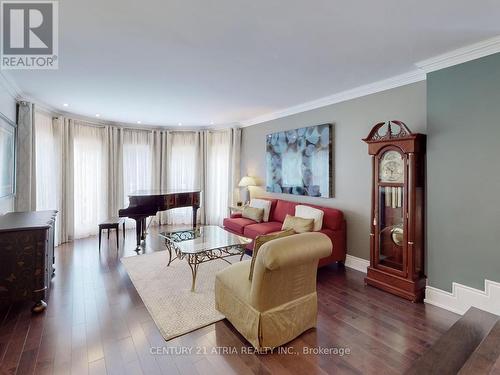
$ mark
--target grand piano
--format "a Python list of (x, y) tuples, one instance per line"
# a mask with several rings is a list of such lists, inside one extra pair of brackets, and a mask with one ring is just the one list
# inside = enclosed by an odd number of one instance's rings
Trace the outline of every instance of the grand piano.
[(141, 250), (141, 243), (145, 240), (146, 232), (146, 219), (151, 216), (155, 216), (157, 212), (175, 208), (188, 207), (192, 207), (193, 211), (192, 226), (196, 226), (197, 211), (200, 206), (200, 190), (186, 191), (173, 191), (143, 190), (137, 191), (129, 195), (129, 207), (119, 210), (119, 217), (128, 217), (136, 221), (136, 251)]

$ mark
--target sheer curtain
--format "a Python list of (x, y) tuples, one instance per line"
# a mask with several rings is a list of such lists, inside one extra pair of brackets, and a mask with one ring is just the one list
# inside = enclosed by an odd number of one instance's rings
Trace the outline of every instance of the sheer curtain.
[[(199, 147), (199, 137), (197, 132), (169, 132), (167, 135), (167, 190), (171, 191), (190, 190), (199, 188), (199, 182), (197, 172), (199, 169), (198, 163)], [(166, 224), (192, 224), (192, 210), (189, 206), (188, 208), (179, 208), (168, 211), (166, 215)]]
[(56, 221), (55, 238), (56, 245), (60, 243), (60, 232), (62, 223), (61, 218), (61, 201), (62, 197), (61, 190), (62, 186), (61, 165), (60, 130), (50, 114), (38, 111), (35, 113), (36, 167), (36, 210), (58, 210), (59, 214)]
[(124, 130), (123, 139), (123, 177), (124, 205), (128, 206), (128, 194), (132, 193), (138, 190), (148, 190), (152, 189), (152, 172), (153, 158), (151, 132), (136, 130)]
[(75, 123), (74, 128), (73, 153), (74, 164), (74, 238), (82, 238), (96, 233), (99, 222), (105, 219), (107, 215), (107, 160), (105, 146), (105, 129), (101, 127), (90, 126), (80, 123)]
[[(174, 132), (159, 130), (126, 129), (118, 127), (97, 125), (65, 118), (53, 118), (42, 111), (35, 116), (35, 167), (36, 190), (32, 195), (36, 200), (36, 209), (59, 209), (58, 224), (58, 243), (96, 234), (100, 222), (108, 217), (117, 215), (118, 208), (128, 205), (128, 194), (136, 190), (157, 189), (175, 191), (201, 189), (203, 193), (200, 214), (202, 223), (219, 225), (227, 214), (227, 206), (232, 203), (234, 190), (239, 178), (240, 129), (230, 129), (222, 131)], [(161, 213), (162, 223), (191, 225), (192, 221), (192, 211), (190, 207), (171, 210)]]
[(232, 196), (230, 188), (231, 184), (229, 181), (232, 173), (231, 168), (232, 163), (231, 158), (231, 132), (227, 131), (221, 131), (217, 132), (207, 132), (206, 137), (206, 144), (205, 199), (205, 215), (207, 224), (217, 225), (221, 225), (224, 217), (226, 217), (228, 212), (228, 206), (231, 202)]

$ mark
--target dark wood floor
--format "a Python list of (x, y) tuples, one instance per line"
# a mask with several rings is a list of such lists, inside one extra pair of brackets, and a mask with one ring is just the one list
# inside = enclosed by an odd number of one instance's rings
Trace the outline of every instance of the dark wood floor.
[[(411, 303), (364, 285), (362, 273), (334, 266), (321, 269), (318, 274), (319, 316), (317, 329), (308, 331), (287, 346), (294, 354), (257, 355), (253, 354), (233, 354), (233, 350), (241, 351), (249, 346), (227, 321), (222, 321), (165, 343), (120, 262), (120, 257), (133, 255), (134, 232), (128, 231), (125, 246), (117, 252), (113, 234), (99, 256), (96, 238), (85, 239), (58, 247), (56, 254), (56, 275), (53, 280), (48, 309), (41, 315), (31, 315), (29, 304), (19, 304), (1, 312), (0, 339), (0, 370), (2, 374), (206, 374), (279, 374), (283, 373), (306, 374), (399, 374), (409, 367), (415, 359), (458, 319), (457, 315), (435, 307)], [(333, 347), (349, 348), (350, 355), (302, 354), (305, 348), (329, 348)], [(192, 354), (151, 355), (150, 349), (163, 346), (180, 351), (194, 347)], [(163, 246), (157, 238), (157, 231), (152, 228), (146, 252), (162, 250)], [(195, 350), (206, 350), (209, 354), (197, 354)], [(229, 350), (227, 354), (210, 354), (224, 350)]]

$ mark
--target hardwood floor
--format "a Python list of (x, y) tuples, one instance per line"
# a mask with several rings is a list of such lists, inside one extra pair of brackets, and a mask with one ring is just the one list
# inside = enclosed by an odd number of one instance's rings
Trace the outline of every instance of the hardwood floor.
[[(310, 330), (285, 347), (294, 353), (279, 353), (260, 355), (242, 353), (249, 346), (227, 321), (222, 321), (165, 343), (120, 262), (121, 257), (134, 255), (135, 232), (128, 231), (124, 247), (122, 242), (118, 253), (112, 236), (108, 243), (104, 240), (100, 256), (96, 237), (80, 240), (58, 247), (56, 251), (56, 271), (47, 310), (40, 315), (31, 315), (30, 304), (17, 304), (1, 311), (0, 340), (0, 370), (2, 374), (250, 374), (399, 374), (409, 367), (415, 359), (458, 319), (458, 315), (432, 306), (412, 303), (364, 285), (362, 273), (347, 268), (331, 266), (318, 271), (319, 316), (317, 329)], [(329, 349), (334, 347), (348, 348), (351, 352), (342, 356), (324, 353), (303, 354), (305, 348)], [(158, 238), (157, 230), (153, 228), (148, 238), (146, 253), (164, 249)], [(178, 352), (152, 356), (151, 350), (163, 350), (162, 346)], [(181, 350), (193, 350), (186, 353)]]

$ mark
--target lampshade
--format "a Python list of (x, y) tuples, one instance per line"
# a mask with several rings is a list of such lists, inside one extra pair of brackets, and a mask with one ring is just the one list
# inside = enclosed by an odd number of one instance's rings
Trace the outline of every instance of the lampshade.
[(254, 178), (249, 176), (243, 176), (238, 185), (240, 187), (257, 186), (257, 184)]

